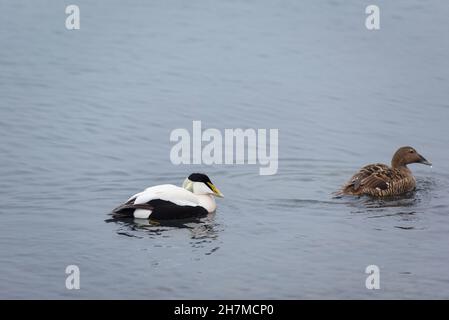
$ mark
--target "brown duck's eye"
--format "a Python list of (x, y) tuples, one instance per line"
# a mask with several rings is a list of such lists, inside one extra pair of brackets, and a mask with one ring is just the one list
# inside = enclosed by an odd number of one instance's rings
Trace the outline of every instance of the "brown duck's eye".
[(408, 152), (412, 153), (416, 152), (412, 149)]

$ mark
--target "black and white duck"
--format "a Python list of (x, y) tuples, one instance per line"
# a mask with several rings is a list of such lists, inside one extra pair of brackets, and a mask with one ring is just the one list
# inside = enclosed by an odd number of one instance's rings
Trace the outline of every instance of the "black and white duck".
[(185, 179), (181, 187), (175, 185), (167, 184), (150, 187), (139, 193), (132, 196), (123, 204), (119, 206), (112, 211), (112, 215), (116, 218), (132, 217), (136, 218), (161, 220), (182, 219), (186, 219), (206, 215), (216, 210), (216, 203), (214, 197), (223, 197), (223, 195), (215, 185), (211, 181), (207, 175), (199, 173), (194, 173)]

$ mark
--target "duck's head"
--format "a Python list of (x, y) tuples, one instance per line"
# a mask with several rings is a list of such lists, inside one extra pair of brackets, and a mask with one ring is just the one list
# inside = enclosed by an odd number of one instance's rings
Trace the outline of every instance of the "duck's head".
[(204, 174), (198, 173), (194, 173), (184, 180), (182, 187), (190, 191), (195, 194), (208, 194), (213, 195), (219, 197), (224, 197), (217, 187), (213, 184), (208, 176)]
[(417, 152), (414, 148), (409, 146), (405, 146), (398, 149), (395, 153), (392, 159), (392, 166), (393, 168), (397, 168), (403, 166), (414, 163), (419, 163), (431, 166), (432, 164)]

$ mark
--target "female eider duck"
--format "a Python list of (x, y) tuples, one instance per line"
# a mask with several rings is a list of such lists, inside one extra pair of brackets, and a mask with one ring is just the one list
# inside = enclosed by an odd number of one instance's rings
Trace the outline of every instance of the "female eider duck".
[(395, 196), (406, 193), (415, 189), (416, 185), (416, 180), (407, 165), (414, 163), (419, 163), (431, 166), (431, 163), (422, 156), (412, 147), (406, 146), (398, 149), (393, 156), (390, 167), (384, 164), (371, 164), (364, 167), (358, 172), (343, 186), (341, 190), (336, 193), (338, 195), (367, 195), (376, 197)]
[(207, 175), (198, 173), (194, 173), (184, 180), (182, 187), (167, 184), (150, 187), (141, 192), (136, 194), (129, 198), (127, 202), (119, 206), (112, 211), (112, 215), (117, 218), (133, 217), (136, 218), (161, 220), (182, 219), (192, 218), (206, 215), (215, 211), (216, 207), (214, 196), (223, 198), (223, 194), (216, 188)]

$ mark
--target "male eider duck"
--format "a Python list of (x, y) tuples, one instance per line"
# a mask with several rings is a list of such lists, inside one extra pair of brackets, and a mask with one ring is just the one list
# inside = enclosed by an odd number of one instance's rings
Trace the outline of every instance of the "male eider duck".
[(367, 195), (376, 197), (395, 196), (406, 193), (415, 189), (416, 185), (416, 180), (407, 165), (414, 163), (419, 163), (431, 166), (431, 163), (422, 156), (412, 147), (406, 146), (398, 149), (393, 156), (390, 167), (384, 164), (371, 164), (364, 167), (358, 172), (343, 186), (341, 190), (336, 193), (338, 195)]
[(184, 180), (182, 187), (167, 184), (150, 187), (141, 192), (136, 194), (129, 198), (127, 202), (119, 206), (112, 211), (112, 215), (117, 218), (132, 217), (136, 218), (162, 220), (181, 219), (187, 219), (206, 215), (215, 211), (216, 207), (214, 196), (223, 198), (223, 194), (216, 188), (207, 175), (198, 173), (194, 173)]

